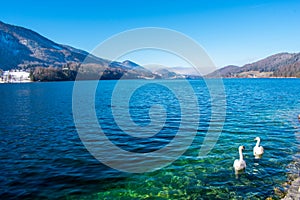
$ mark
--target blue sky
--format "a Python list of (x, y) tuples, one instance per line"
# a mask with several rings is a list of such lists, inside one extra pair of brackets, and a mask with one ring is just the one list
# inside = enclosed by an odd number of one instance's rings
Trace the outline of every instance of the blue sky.
[[(129, 29), (145, 27), (162, 27), (176, 30), (192, 38), (202, 46), (218, 67), (222, 67), (229, 64), (242, 65), (279, 52), (300, 52), (300, 28), (299, 24), (300, 14), (300, 0), (222, 0), (203, 0), (196, 1), (186, 0), (182, 1), (176, 0), (152, 0), (144, 1), (140, 0), (124, 1), (78, 1), (74, 0), (70, 1), (55, 0), (49, 1), (19, 1), (11, 0), (1, 2), (0, 13), (0, 20), (7, 23), (26, 27), (35, 31), (58, 43), (67, 44), (88, 51), (93, 50), (97, 45), (113, 35)], [(156, 62), (163, 62), (171, 66), (178, 66), (184, 64), (162, 55)], [(132, 60), (140, 64), (146, 64), (143, 62), (150, 62), (139, 56), (133, 56)], [(148, 58), (153, 60), (153, 56)]]

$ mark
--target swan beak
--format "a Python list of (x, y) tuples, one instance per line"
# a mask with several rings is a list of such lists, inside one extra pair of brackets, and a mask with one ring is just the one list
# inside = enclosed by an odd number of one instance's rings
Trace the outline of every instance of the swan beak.
[(242, 146), (242, 149), (245, 150), (246, 149), (245, 146)]

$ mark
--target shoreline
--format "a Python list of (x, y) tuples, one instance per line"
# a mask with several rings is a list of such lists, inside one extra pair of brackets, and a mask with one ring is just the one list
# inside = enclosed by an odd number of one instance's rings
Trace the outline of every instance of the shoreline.
[(284, 200), (291, 200), (300, 199), (300, 177), (296, 178), (296, 179), (292, 181), (292, 183), (289, 188), (287, 192), (287, 193), (284, 198), (281, 199)]
[[(299, 77), (259, 77), (255, 78), (247, 77), (199, 77), (201, 78), (190, 79), (184, 79), (186, 80), (197, 80), (214, 79), (300, 79)], [(50, 81), (33, 81), (29, 80), (23, 81), (15, 81), (11, 82), (3, 81), (0, 80), (0, 84), (11, 83), (26, 83), (45, 82), (65, 82), (88, 81), (101, 81), (99, 80), (97, 79), (89, 79), (83, 80), (79, 79), (81, 80), (56, 80)], [(114, 80), (185, 80), (183, 79), (185, 78), (171, 79), (144, 79), (140, 78), (142, 79), (101, 79), (101, 80), (102, 81), (109, 80), (107, 81)]]
[(16, 83), (32, 83), (36, 81), (16, 81), (10, 82), (4, 81), (0, 81), (0, 84), (4, 84), (9, 83), (7, 84)]
[[(287, 189), (285, 192), (285, 196), (281, 199), (284, 200), (291, 200), (300, 199), (300, 152), (297, 152), (294, 156), (294, 161), (288, 165), (288, 179), (289, 179), (287, 183), (288, 188)], [(299, 143), (300, 141), (300, 129), (299, 125), (296, 125), (296, 129), (297, 129), (295, 133), (296, 141), (297, 139)], [(298, 123), (300, 123), (300, 119), (298, 117)], [(299, 151), (299, 147), (298, 146), (298, 151)]]
[(282, 198), (280, 199), (285, 200), (291, 200), (300, 199), (300, 168), (299, 170), (300, 162), (300, 153), (297, 153), (295, 156), (295, 161), (288, 166), (289, 170), (289, 179), (286, 183), (287, 188), (288, 187), (285, 191), (285, 196)]

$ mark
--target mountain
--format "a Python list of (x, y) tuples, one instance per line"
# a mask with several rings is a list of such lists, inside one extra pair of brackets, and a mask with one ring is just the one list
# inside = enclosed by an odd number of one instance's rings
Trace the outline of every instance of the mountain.
[(191, 67), (165, 67), (158, 65), (157, 66), (153, 65), (148, 69), (152, 71), (151, 72), (164, 79), (199, 79), (203, 77), (193, 68)]
[(169, 69), (163, 68), (161, 68), (156, 70), (155, 69), (154, 73), (163, 78), (169, 78), (171, 79), (182, 78), (184, 77), (180, 76), (177, 74), (168, 70)]
[(235, 66), (227, 66), (217, 70), (205, 76), (210, 78), (217, 77), (247, 77), (251, 78), (266, 77), (264, 78), (273, 77), (300, 77), (300, 53), (279, 53), (274, 55), (273, 55), (253, 63), (247, 64), (241, 67)]
[(208, 77), (229, 77), (233, 76), (239, 71), (240, 67), (234, 65), (231, 65), (224, 67), (213, 72), (205, 76)]
[[(29, 29), (4, 23), (0, 21), (0, 69), (4, 70), (19, 69), (27, 70), (32, 72), (32, 79), (36, 81), (47, 81), (74, 80), (79, 72), (83, 75), (81, 79), (97, 79), (101, 76), (102, 79), (120, 79), (121, 77), (127, 79), (163, 79), (192, 78), (200, 78), (199, 74), (193, 68), (173, 67), (174, 68), (155, 69), (151, 71), (131, 61), (127, 60), (120, 62), (112, 61), (94, 56), (85, 51), (68, 46), (56, 43), (37, 33)], [(240, 67), (231, 65), (219, 69), (205, 76), (206, 77), (300, 77), (300, 53), (279, 53), (249, 64)]]
[[(68, 46), (56, 43), (29, 29), (4, 23), (0, 21), (0, 69), (5, 70), (17, 69), (19, 68), (32, 72), (32, 79), (36, 81), (43, 81), (74, 80), (79, 70), (80, 70), (81, 78), (86, 79), (98, 79), (101, 74), (101, 79), (117, 79), (121, 78), (132, 79), (140, 78), (145, 79), (168, 78), (170, 77), (166, 76), (163, 77), (157, 74), (152, 73), (151, 71), (129, 60), (122, 62), (111, 61), (94, 56), (85, 51)], [(81, 63), (85, 60), (84, 64)]]
[(201, 76), (200, 74), (195, 68), (191, 67), (181, 67), (177, 66), (179, 67), (174, 67), (168, 68), (169, 71), (177, 73), (177, 74), (186, 75)]
[[(81, 62), (89, 55), (87, 52), (70, 47), (65, 45), (61, 45), (54, 42), (31, 30), (21, 27), (6, 24), (0, 21), (0, 65), (2, 69), (7, 70), (14, 68), (20, 67), (45, 66), (61, 66), (69, 62)], [(100, 61), (104, 61), (94, 56), (95, 62)]]

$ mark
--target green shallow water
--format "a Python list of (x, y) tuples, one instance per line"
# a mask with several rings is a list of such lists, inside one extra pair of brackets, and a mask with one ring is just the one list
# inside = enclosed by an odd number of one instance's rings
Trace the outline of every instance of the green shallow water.
[[(298, 141), (295, 137), (297, 133), (299, 124), (297, 117), (299, 110), (299, 89), (295, 86), (300, 80), (277, 80), (263, 79), (255, 80), (244, 79), (232, 80), (224, 80), (227, 97), (227, 112), (225, 124), (217, 143), (209, 154), (203, 157), (198, 157), (199, 150), (206, 132), (207, 123), (205, 117), (199, 128), (197, 136), (188, 151), (175, 162), (165, 168), (149, 173), (128, 175), (125, 179), (107, 184), (103, 190), (93, 194), (89, 197), (101, 199), (265, 199), (269, 197), (279, 199), (278, 190), (284, 192), (283, 184), (288, 180), (288, 164), (293, 162), (293, 156), (298, 150)], [(237, 147), (243, 144), (246, 148), (244, 155), (247, 165), (246, 171), (236, 176), (232, 166), (234, 159), (238, 158)], [(255, 143), (253, 139), (257, 136), (261, 137), (265, 152), (262, 159), (254, 159), (252, 152)], [(197, 82), (192, 82), (197, 91)]]

